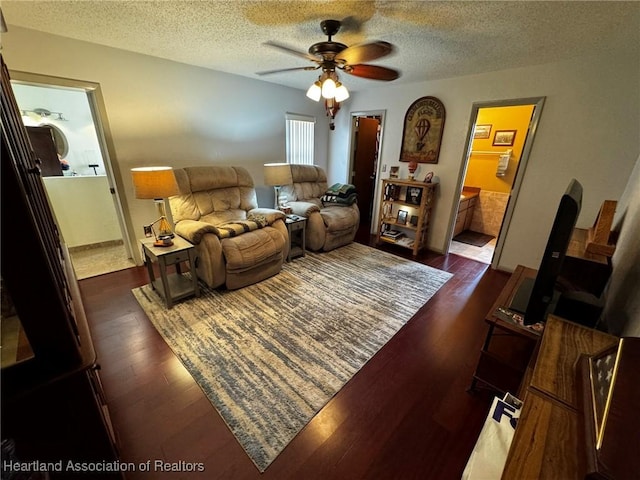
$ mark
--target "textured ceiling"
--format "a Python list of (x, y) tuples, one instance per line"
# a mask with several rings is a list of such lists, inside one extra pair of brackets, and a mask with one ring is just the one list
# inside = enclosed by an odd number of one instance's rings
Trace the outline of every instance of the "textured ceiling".
[[(21, 1), (3, 0), (1, 7), (10, 32), (14, 25), (276, 83), (305, 90), (317, 76), (317, 72), (300, 71), (258, 76), (254, 72), (283, 68), (301, 67), (312, 63), (263, 45), (265, 41), (273, 40), (305, 52), (311, 44), (327, 39), (318, 25), (323, 18), (343, 20), (343, 27), (333, 40), (349, 45), (374, 40), (384, 40), (397, 46), (396, 53), (370, 63), (401, 70), (401, 77), (393, 83), (408, 83), (543, 63), (600, 51), (633, 47), (632, 54), (636, 54), (640, 39), (640, 2), (560, 2), (352, 1), (345, 0), (299, 1)], [(375, 86), (381, 82), (343, 75), (343, 81), (352, 90)]]

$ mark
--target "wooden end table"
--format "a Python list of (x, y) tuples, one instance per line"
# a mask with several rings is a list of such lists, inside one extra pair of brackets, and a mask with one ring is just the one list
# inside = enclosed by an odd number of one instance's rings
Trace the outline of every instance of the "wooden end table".
[(295, 258), (306, 255), (306, 243), (305, 239), (306, 233), (306, 226), (307, 218), (299, 216), (286, 216), (285, 223), (288, 231), (290, 244), (289, 253), (287, 257), (287, 262), (291, 262), (293, 258)]
[[(196, 271), (196, 254), (194, 245), (177, 235), (173, 240), (174, 245), (166, 247), (154, 247), (154, 239), (141, 239), (143, 255), (152, 287), (165, 301), (168, 308), (172, 308), (175, 301), (194, 295), (198, 298), (200, 294)], [(181, 262), (188, 262), (191, 275), (191, 279), (182, 275)], [(153, 262), (159, 263), (160, 279), (155, 278)], [(167, 274), (167, 268), (171, 265), (175, 265), (176, 274)]]

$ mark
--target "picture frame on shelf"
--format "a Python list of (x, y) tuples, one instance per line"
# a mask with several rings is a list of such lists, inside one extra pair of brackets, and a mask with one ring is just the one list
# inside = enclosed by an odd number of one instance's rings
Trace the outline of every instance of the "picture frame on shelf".
[(384, 196), (385, 200), (389, 200), (391, 201), (398, 200), (400, 195), (401, 187), (400, 185), (388, 184), (385, 190)]
[(408, 215), (408, 211), (406, 210), (399, 210), (397, 214), (396, 224), (401, 224), (403, 225), (406, 224)]
[(495, 146), (513, 146), (517, 130), (496, 130), (495, 133), (492, 145)]
[(390, 169), (389, 174), (389, 178), (399, 178), (399, 166), (391, 166)]
[(410, 225), (415, 226), (417, 227), (418, 223), (418, 216), (416, 215), (412, 215), (410, 218)]
[(405, 202), (409, 204), (416, 205), (420, 205), (422, 196), (422, 187), (415, 187), (409, 186), (406, 191)]
[(474, 139), (489, 139), (492, 127), (492, 125), (490, 124), (485, 124), (481, 125), (476, 125), (474, 131)]

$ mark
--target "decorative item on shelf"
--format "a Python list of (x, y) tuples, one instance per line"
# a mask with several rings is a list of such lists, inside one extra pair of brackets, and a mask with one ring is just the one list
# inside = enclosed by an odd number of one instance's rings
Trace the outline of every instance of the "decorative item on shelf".
[(397, 200), (399, 199), (401, 187), (398, 185), (391, 184), (387, 184), (385, 190), (384, 195), (384, 199), (392, 201)]
[(396, 224), (401, 224), (403, 225), (406, 224), (408, 215), (408, 211), (404, 210), (399, 210), (397, 216)]
[(418, 224), (418, 216), (416, 215), (412, 215), (410, 218), (410, 224), (413, 226), (417, 226)]
[(441, 101), (434, 97), (422, 97), (414, 102), (409, 108), (405, 116), (400, 158), (400, 162), (438, 163), (438, 159), (445, 120), (445, 109)]
[(392, 166), (391, 168), (390, 166), (389, 178), (399, 178), (399, 166)]
[[(172, 167), (141, 167), (131, 169), (136, 198), (143, 199), (154, 199), (158, 210), (159, 218), (150, 224), (144, 226), (146, 236), (154, 235), (156, 240), (153, 246), (164, 247), (174, 245), (172, 240), (175, 236), (169, 223), (166, 217), (165, 202), (165, 198), (178, 194), (179, 190)], [(153, 226), (159, 222), (159, 227), (158, 234), (156, 234)]]
[(424, 183), (432, 183), (433, 175), (434, 177), (434, 172), (432, 171), (430, 172), (428, 172), (424, 179)]
[(409, 163), (408, 167), (409, 173), (409, 179), (414, 181), (415, 173), (418, 167), (418, 163), (414, 160), (411, 160)]
[(420, 205), (421, 200), (422, 196), (422, 187), (407, 187), (407, 190), (405, 200), (406, 203), (414, 205)]
[(285, 185), (291, 185), (293, 181), (290, 164), (286, 163), (270, 163), (268, 164), (264, 164), (264, 177), (265, 185), (274, 186), (275, 195), (274, 208), (279, 210), (286, 202), (286, 198), (280, 198), (281, 187)]

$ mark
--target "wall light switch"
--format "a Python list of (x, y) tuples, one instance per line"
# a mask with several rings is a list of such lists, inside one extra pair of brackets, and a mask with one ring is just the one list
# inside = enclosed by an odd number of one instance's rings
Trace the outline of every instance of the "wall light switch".
[(387, 168), (387, 166), (388, 165), (384, 164), (382, 166), (382, 172), (386, 172)]

